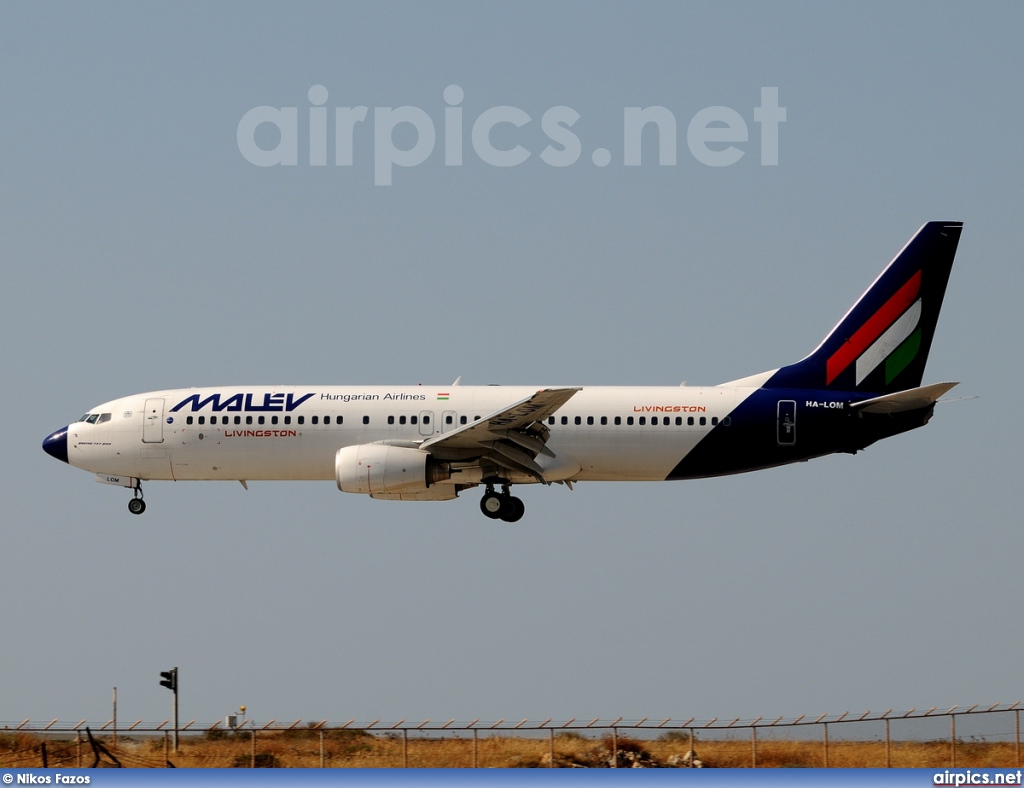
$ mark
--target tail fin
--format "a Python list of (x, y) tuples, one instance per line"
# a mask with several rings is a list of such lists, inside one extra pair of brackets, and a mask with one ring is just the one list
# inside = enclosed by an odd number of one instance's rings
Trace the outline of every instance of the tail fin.
[(915, 388), (921, 385), (925, 365), (962, 228), (962, 222), (929, 222), (921, 228), (815, 350), (801, 361), (778, 370), (765, 382), (764, 387), (806, 388), (884, 394)]

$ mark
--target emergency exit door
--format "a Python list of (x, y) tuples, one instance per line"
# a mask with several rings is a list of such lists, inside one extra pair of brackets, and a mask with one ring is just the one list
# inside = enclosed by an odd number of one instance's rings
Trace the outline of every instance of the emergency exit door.
[(778, 402), (777, 419), (777, 441), (779, 445), (795, 445), (796, 441), (796, 402), (791, 400), (783, 400)]

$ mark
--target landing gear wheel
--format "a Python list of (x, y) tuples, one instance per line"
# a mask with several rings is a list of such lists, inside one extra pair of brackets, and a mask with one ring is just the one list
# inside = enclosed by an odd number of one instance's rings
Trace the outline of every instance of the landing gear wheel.
[(525, 512), (525, 505), (520, 498), (508, 495), (504, 497), (499, 518), (506, 522), (516, 522), (522, 518)]
[(145, 501), (141, 498), (133, 498), (128, 503), (128, 510), (135, 515), (141, 515), (146, 509)]
[(483, 514), (489, 518), (494, 519), (498, 519), (501, 515), (504, 505), (504, 497), (491, 491), (484, 495), (480, 502), (480, 508)]

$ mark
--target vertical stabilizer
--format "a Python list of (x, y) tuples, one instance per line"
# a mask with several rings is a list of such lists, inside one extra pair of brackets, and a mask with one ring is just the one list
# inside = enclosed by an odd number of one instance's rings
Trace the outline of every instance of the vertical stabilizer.
[(962, 228), (962, 222), (929, 222), (922, 227), (814, 351), (800, 362), (778, 369), (763, 386), (767, 388), (804, 388), (884, 394), (915, 388), (921, 385), (925, 365)]

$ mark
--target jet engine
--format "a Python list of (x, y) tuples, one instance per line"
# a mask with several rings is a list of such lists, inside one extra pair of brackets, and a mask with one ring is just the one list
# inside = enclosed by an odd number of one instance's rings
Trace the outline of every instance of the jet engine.
[(450, 500), (457, 496), (456, 485), (438, 483), (449, 479), (451, 474), (449, 464), (436, 460), (428, 453), (419, 449), (383, 444), (362, 444), (342, 448), (337, 452), (335, 463), (337, 487), (344, 492), (367, 494), (375, 498), (398, 500)]

